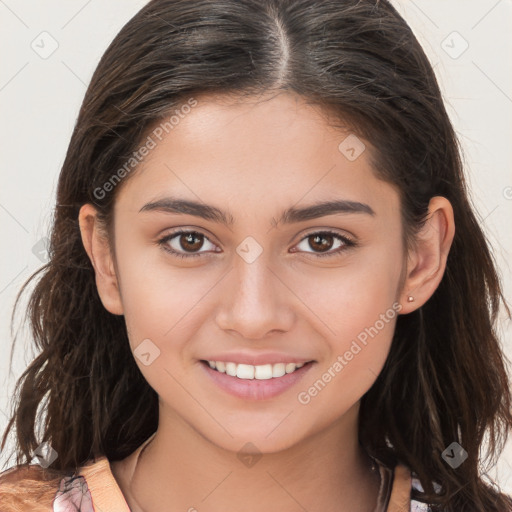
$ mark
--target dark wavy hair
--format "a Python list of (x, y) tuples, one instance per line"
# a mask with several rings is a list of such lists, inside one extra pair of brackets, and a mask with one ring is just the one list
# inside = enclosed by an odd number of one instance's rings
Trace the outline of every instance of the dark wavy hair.
[[(79, 207), (92, 202), (107, 226), (111, 225), (113, 205), (120, 186), (98, 199), (97, 189), (103, 187), (139, 146), (150, 128), (190, 98), (214, 93), (247, 97), (282, 91), (295, 92), (320, 107), (332, 121), (338, 120), (377, 149), (373, 166), (378, 176), (399, 188), (405, 239), (409, 246), (426, 218), (430, 197), (445, 196), (453, 206), (456, 230), (443, 279), (431, 298), (418, 310), (398, 318), (389, 356), (381, 373), (361, 401), (359, 437), (366, 450), (392, 466), (400, 460), (418, 475), (434, 511), (512, 511), (512, 500), (483, 479), (480, 448), (487, 447), (485, 460), (495, 463), (512, 426), (511, 396), (505, 358), (497, 336), (497, 315), (502, 305), (510, 316), (490, 246), (471, 205), (463, 173), (461, 149), (448, 116), (433, 69), (410, 27), (387, 0), (152, 0), (120, 30), (101, 59), (85, 95), (60, 175), (47, 264), (29, 278), (19, 293), (14, 310), (28, 284), (38, 277), (28, 304), (28, 314), (35, 343), (40, 352), (16, 382), (16, 404), (2, 440), (2, 450), (10, 430), (15, 425), (17, 463), (29, 462), (34, 449), (45, 440), (60, 454), (52, 467), (56, 472), (76, 469), (92, 457), (106, 455), (110, 461), (125, 458), (156, 430), (158, 421), (158, 396), (142, 376), (131, 353), (124, 318), (108, 313), (99, 299), (92, 266), (82, 244), (78, 221)], [(454, 470), (440, 455), (455, 440), (469, 453), (466, 461)], [(45, 416), (42, 438), (36, 440), (37, 407), (44, 406)], [(437, 495), (434, 482), (442, 487)]]

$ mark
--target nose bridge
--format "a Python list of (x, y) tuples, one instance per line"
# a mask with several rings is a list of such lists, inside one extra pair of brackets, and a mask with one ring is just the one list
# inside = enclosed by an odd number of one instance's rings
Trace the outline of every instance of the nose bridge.
[(240, 244), (237, 250), (238, 254), (234, 261), (233, 268), (226, 282), (217, 319), (219, 326), (223, 329), (238, 331), (243, 338), (259, 338), (274, 330), (286, 331), (290, 328), (291, 314), (290, 293), (277, 277), (269, 257), (270, 252), (259, 250), (252, 239)]

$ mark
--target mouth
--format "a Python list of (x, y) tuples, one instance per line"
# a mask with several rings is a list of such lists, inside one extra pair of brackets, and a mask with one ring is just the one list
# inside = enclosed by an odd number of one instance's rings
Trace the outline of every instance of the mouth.
[(274, 398), (297, 385), (302, 378), (308, 373), (316, 361), (309, 361), (297, 363), (281, 363), (258, 365), (238, 364), (234, 362), (200, 360), (200, 364), (208, 378), (223, 391), (231, 395), (244, 400), (259, 401)]
[(314, 362), (310, 361), (299, 363), (295, 363), (291, 362), (287, 363), (284, 362), (280, 363), (259, 365), (239, 364), (234, 362), (214, 361), (201, 360), (201, 363), (220, 373), (224, 373), (232, 377), (245, 380), (266, 380), (280, 378), (287, 374), (293, 373), (304, 366)]

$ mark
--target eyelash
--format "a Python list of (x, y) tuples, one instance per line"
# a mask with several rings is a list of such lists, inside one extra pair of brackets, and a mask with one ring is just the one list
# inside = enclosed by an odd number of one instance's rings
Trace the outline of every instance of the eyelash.
[[(342, 241), (345, 245), (331, 252), (321, 253), (310, 253), (320, 258), (327, 257), (333, 257), (348, 249), (357, 245), (357, 243), (353, 240), (336, 232), (328, 230), (324, 230), (322, 231), (314, 232), (307, 235), (300, 240), (299, 243), (315, 235), (330, 235)], [(183, 234), (196, 234), (202, 236), (208, 240), (208, 237), (198, 231), (192, 230), (179, 230), (161, 238), (157, 243), (166, 251), (179, 258), (183, 259), (201, 256), (204, 253), (183, 253), (176, 251), (168, 246), (167, 242), (176, 237)]]

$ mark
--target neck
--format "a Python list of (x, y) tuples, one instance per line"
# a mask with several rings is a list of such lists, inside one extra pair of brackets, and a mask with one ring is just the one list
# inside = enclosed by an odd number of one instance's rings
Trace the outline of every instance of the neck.
[(380, 482), (378, 472), (371, 470), (372, 461), (357, 441), (357, 419), (358, 407), (354, 407), (337, 422), (287, 449), (258, 456), (225, 450), (204, 437), (184, 422), (171, 414), (161, 414), (158, 430), (150, 441), (139, 454), (129, 482), (124, 490), (130, 508), (135, 512), (156, 512), (170, 506), (174, 509), (191, 511), (205, 509), (214, 512), (229, 510), (252, 512), (263, 510), (297, 510), (297, 506), (307, 510), (323, 510), (327, 512), (340, 512), (349, 511), (374, 512)]
[(182, 420), (171, 414), (161, 414), (158, 429), (153, 438), (139, 454), (125, 493), (130, 508), (135, 512), (155, 512), (171, 506), (175, 510), (220, 512), (231, 509), (247, 512), (266, 510), (294, 511), (299, 509), (338, 512), (351, 511), (374, 512), (379, 486), (379, 474), (371, 469), (372, 462), (357, 441), (358, 403), (338, 421), (320, 432), (316, 433), (287, 449), (273, 453), (253, 454), (225, 450), (204, 437)]

